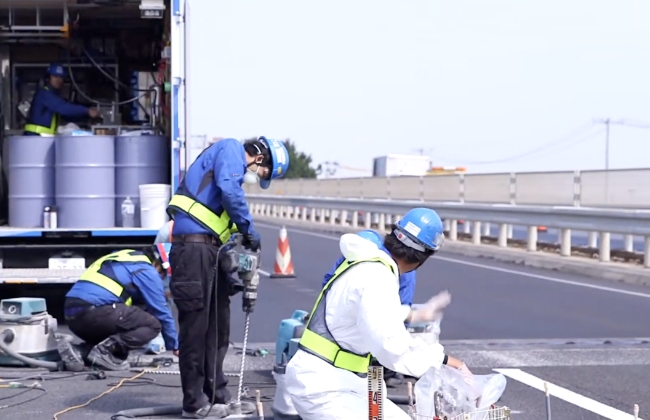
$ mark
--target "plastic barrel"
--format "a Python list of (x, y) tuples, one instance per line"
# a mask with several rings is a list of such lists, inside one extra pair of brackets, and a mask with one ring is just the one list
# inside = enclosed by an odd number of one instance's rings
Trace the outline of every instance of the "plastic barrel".
[(53, 206), (55, 202), (55, 137), (27, 136), (12, 136), (7, 139), (6, 152), (8, 175), (8, 188), (9, 210), (8, 222), (10, 227), (33, 228), (43, 227), (43, 211), (45, 206)]
[(171, 198), (171, 185), (165, 184), (147, 184), (139, 186), (140, 194), (140, 199), (141, 227), (146, 229), (159, 230), (169, 219), (166, 210)]
[(111, 228), (115, 226), (115, 167), (114, 160), (115, 136), (62, 136), (56, 138), (55, 145), (56, 175), (56, 204), (58, 208), (58, 223), (60, 228), (90, 229)]
[(141, 226), (139, 195), (139, 185), (148, 184), (165, 184), (169, 182), (170, 172), (170, 148), (168, 139), (162, 136), (143, 135), (139, 136), (133, 135), (116, 136), (115, 151), (115, 192), (116, 226), (122, 226), (121, 204), (128, 196), (135, 205), (135, 227)]

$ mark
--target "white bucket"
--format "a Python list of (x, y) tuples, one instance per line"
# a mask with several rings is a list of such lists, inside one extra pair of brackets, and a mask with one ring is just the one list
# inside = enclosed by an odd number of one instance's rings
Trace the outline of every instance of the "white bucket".
[(171, 185), (163, 184), (145, 184), (139, 185), (140, 197), (140, 205), (141, 227), (145, 229), (158, 230), (169, 220), (166, 210), (171, 198)]

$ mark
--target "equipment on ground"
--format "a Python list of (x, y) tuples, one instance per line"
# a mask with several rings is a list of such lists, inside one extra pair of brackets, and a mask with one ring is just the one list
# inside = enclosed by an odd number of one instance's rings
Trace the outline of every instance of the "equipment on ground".
[(57, 338), (64, 339), (56, 336), (58, 324), (57, 320), (48, 314), (45, 299), (39, 298), (16, 298), (0, 300), (0, 366), (29, 366), (44, 367), (50, 369), (59, 369), (60, 356), (58, 350)]

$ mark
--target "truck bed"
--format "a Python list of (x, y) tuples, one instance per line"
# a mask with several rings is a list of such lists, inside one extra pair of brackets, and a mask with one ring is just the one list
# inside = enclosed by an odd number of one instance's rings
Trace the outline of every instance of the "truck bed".
[(118, 237), (133, 236), (156, 236), (159, 230), (154, 230), (139, 228), (117, 228), (95, 229), (53, 229), (31, 228), (15, 228), (7, 226), (0, 226), (0, 237), (24, 237), (22, 238), (33, 237), (54, 236), (61, 235), (70, 236), (79, 235), (101, 237)]
[(44, 268), (46, 269), (0, 269), (0, 284), (11, 284), (15, 285), (20, 284), (70, 284), (76, 282), (84, 270), (58, 270)]

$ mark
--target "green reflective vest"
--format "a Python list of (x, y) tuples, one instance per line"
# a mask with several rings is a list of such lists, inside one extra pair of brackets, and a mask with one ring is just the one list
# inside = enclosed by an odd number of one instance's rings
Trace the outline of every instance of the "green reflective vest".
[(173, 220), (176, 211), (181, 211), (188, 215), (194, 220), (210, 231), (224, 244), (229, 240), (233, 233), (237, 232), (238, 230), (225, 210), (219, 216), (214, 212), (204, 205), (196, 200), (190, 197), (190, 194), (186, 192), (183, 184), (172, 198), (168, 206), (168, 213)]
[(81, 276), (79, 280), (89, 282), (105, 289), (114, 295), (118, 297), (128, 306), (132, 306), (132, 299), (123, 285), (116, 280), (100, 272), (105, 262), (142, 262), (151, 263), (151, 260), (145, 255), (138, 251), (126, 249), (105, 256), (95, 261)]
[(350, 371), (361, 376), (366, 376), (371, 360), (371, 354), (360, 355), (341, 348), (331, 334), (326, 324), (326, 297), (334, 282), (346, 271), (353, 266), (362, 262), (376, 262), (384, 264), (397, 276), (393, 266), (384, 259), (378, 257), (351, 261), (345, 260), (335, 271), (332, 277), (324, 287), (319, 295), (311, 312), (306, 327), (299, 344), (300, 348), (318, 357), (336, 367)]
[[(53, 114), (50, 126), (46, 127), (33, 124), (26, 124), (23, 131), (25, 131), (37, 134), (48, 134), (55, 135), (57, 131), (59, 124), (60, 116), (54, 112)], [(45, 86), (44, 89), (49, 90), (49, 87)]]

